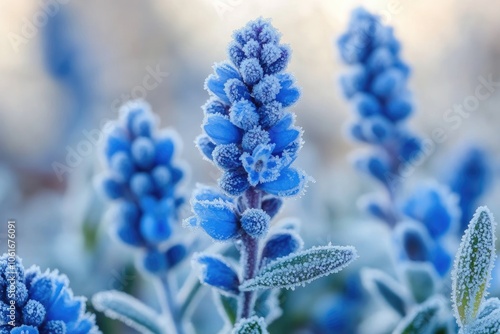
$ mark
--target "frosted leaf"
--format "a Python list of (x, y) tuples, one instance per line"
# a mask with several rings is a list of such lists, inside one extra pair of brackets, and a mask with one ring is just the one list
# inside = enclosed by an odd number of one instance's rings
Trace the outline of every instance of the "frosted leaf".
[(268, 333), (264, 319), (255, 316), (247, 319), (243, 319), (237, 323), (232, 332), (232, 334), (268, 334)]
[(245, 291), (251, 291), (260, 289), (277, 288), (294, 288), (300, 285), (304, 286), (314, 280), (321, 277), (340, 271), (357, 258), (357, 253), (354, 247), (350, 246), (333, 246), (330, 244), (326, 246), (314, 247), (307, 250), (291, 254), (273, 261), (266, 266), (252, 279), (246, 281), (240, 286), (240, 290)]
[(408, 302), (408, 293), (399, 283), (380, 270), (366, 268), (362, 270), (361, 274), (363, 286), (374, 296), (382, 300), (391, 307), (403, 317), (406, 315), (406, 310)]
[(463, 328), (461, 334), (498, 334), (500, 331), (500, 309), (497, 309), (491, 313), (487, 317), (477, 319), (477, 320)]
[(430, 334), (435, 332), (433, 331), (438, 323), (440, 309), (443, 307), (444, 301), (441, 296), (437, 296), (424, 303), (419, 306), (401, 321), (397, 327), (393, 332), (393, 334)]
[(414, 300), (418, 303), (422, 303), (433, 295), (438, 289), (439, 279), (436, 271), (430, 262), (419, 262), (409, 261), (402, 266), (402, 272), (403, 278), (412, 295)]
[(482, 306), (478, 316), (478, 319), (489, 316), (492, 313), (497, 310), (500, 310), (500, 299), (499, 299), (495, 297), (494, 298), (490, 298), (485, 301)]
[(169, 332), (167, 328), (163, 331), (164, 324), (160, 323), (158, 314), (155, 313), (152, 309), (145, 305), (140, 301), (129, 295), (119, 291), (113, 290), (96, 293), (91, 300), (96, 309), (106, 314), (110, 318), (119, 320), (142, 333), (146, 333), (161, 334)]
[(452, 274), (452, 298), (455, 317), (459, 325), (462, 327), (472, 322), (477, 316), (482, 303), (487, 293), (486, 290), (490, 280), (495, 258), (495, 222), (493, 217), (487, 207), (479, 207), (473, 217), (463, 237), (458, 251), (456, 256)]

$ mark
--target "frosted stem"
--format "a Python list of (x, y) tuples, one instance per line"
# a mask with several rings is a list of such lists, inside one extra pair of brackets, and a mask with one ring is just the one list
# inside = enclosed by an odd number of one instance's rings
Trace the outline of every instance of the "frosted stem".
[[(256, 275), (260, 256), (259, 255), (259, 240), (250, 236), (244, 232), (241, 239), (242, 243), (241, 258), (241, 265), (243, 269), (243, 277), (244, 281), (251, 279)], [(249, 318), (252, 314), (255, 302), (255, 293), (251, 290), (246, 292), (242, 292), (241, 296), (241, 300), (238, 306), (238, 319)], [(250, 188), (245, 194), (248, 208), (261, 208), (261, 195), (260, 191), (254, 188)]]

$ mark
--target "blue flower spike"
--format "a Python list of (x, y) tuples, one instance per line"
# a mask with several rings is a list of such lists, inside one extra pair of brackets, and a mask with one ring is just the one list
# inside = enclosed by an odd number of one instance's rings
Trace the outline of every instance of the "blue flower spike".
[(11, 334), (52, 334), (56, 333), (77, 334), (101, 334), (95, 323), (95, 317), (85, 311), (85, 297), (75, 297), (69, 286), (69, 282), (66, 276), (60, 274), (56, 271), (49, 271), (41, 272), (37, 265), (25, 270), (20, 257), (13, 258), (5, 254), (0, 257), (0, 291), (4, 292), (0, 299), (0, 333)]
[[(185, 226), (201, 229), (216, 242), (235, 242), (240, 253), (240, 267), (234, 269), (223, 256), (201, 255), (195, 257), (194, 264), (201, 268), (200, 281), (236, 299), (234, 313), (239, 324), (234, 329), (234, 333), (267, 332), (264, 319), (252, 320), (256, 303), (256, 291), (283, 287), (292, 288), (341, 270), (357, 257), (354, 247), (327, 246), (301, 251), (303, 241), (293, 229), (271, 229), (271, 220), (279, 211), (285, 198), (303, 194), (310, 177), (300, 170), (292, 166), (302, 145), (302, 129), (295, 125), (295, 115), (288, 109), (298, 101), (300, 93), (291, 74), (285, 72), (291, 52), (289, 47), (280, 43), (281, 36), (268, 20), (259, 18), (234, 33), (228, 52), (229, 61), (214, 64), (214, 73), (207, 78), (205, 85), (210, 97), (202, 108), (205, 116), (202, 126), (203, 132), (195, 141), (204, 158), (213, 163), (222, 173), (216, 188), (199, 185), (192, 195), (191, 204), (194, 215), (183, 222)], [(273, 294), (262, 294), (260, 298), (271, 298)], [(235, 317), (226, 313), (228, 320)], [(268, 282), (261, 285), (254, 282)], [(258, 276), (265, 272), (264, 278)]]
[(158, 319), (169, 319), (166, 331), (179, 334), (183, 333), (183, 315), (178, 312), (184, 306), (176, 300), (174, 284), (173, 270), (186, 258), (189, 251), (187, 241), (180, 233), (180, 210), (185, 200), (180, 191), (181, 185), (186, 177), (186, 170), (183, 162), (178, 158), (181, 145), (175, 130), (158, 130), (158, 121), (148, 104), (140, 100), (127, 102), (120, 110), (120, 118), (113, 125), (105, 138), (104, 157), (106, 168), (97, 183), (106, 197), (111, 200), (110, 215), (113, 227), (112, 232), (117, 239), (135, 250), (139, 260), (139, 267), (160, 283), (157, 288), (166, 301), (161, 303), (163, 307), (160, 314), (132, 297), (116, 291), (107, 291), (96, 294), (93, 299), (96, 308), (112, 316), (141, 331), (145, 329), (155, 333), (163, 326)]
[(348, 30), (338, 39), (337, 43), (342, 61), (349, 66), (349, 70), (339, 79), (344, 95), (352, 104), (354, 111), (354, 121), (348, 126), (351, 137), (357, 141), (369, 144), (373, 152), (361, 157), (357, 164), (362, 170), (381, 182), (391, 194), (398, 190), (404, 168), (418, 158), (421, 148), (421, 140), (409, 131), (406, 123), (413, 111), (413, 103), (407, 84), (409, 69), (400, 56), (400, 45), (394, 35), (392, 28), (382, 24), (379, 17), (359, 8), (353, 12)]
[[(166, 253), (158, 257), (158, 251), (171, 237), (174, 232), (178, 218), (179, 207), (184, 201), (178, 190), (185, 173), (184, 164), (177, 159), (180, 143), (176, 133), (171, 130), (157, 130), (157, 118), (152, 112), (149, 105), (142, 101), (138, 100), (125, 104), (120, 110), (120, 120), (115, 124), (105, 142), (105, 157), (107, 169), (101, 177), (100, 186), (106, 196), (113, 201), (112, 215), (115, 235), (122, 242), (132, 247), (144, 250), (144, 269), (154, 268), (150, 262), (155, 258), (162, 262), (166, 262)], [(164, 266), (159, 263), (155, 271)]]

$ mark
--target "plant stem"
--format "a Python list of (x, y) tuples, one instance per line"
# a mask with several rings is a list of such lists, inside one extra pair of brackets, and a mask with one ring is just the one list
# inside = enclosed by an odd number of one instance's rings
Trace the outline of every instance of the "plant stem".
[(160, 275), (160, 280), (162, 291), (164, 295), (163, 302), (161, 302), (163, 310), (163, 316), (167, 317), (173, 328), (176, 334), (184, 334), (182, 319), (180, 312), (174, 297), (173, 291), (170, 284), (169, 279), (167, 274)]
[[(241, 238), (242, 243), (241, 258), (241, 265), (243, 269), (243, 277), (244, 281), (251, 279), (254, 277), (257, 271), (260, 257), (259, 240), (250, 236), (244, 232)], [(255, 302), (255, 291), (247, 291), (241, 293), (241, 299), (238, 308), (238, 319), (249, 318), (252, 314)], [(254, 188), (250, 188), (245, 194), (248, 208), (261, 208), (261, 195), (260, 191)]]

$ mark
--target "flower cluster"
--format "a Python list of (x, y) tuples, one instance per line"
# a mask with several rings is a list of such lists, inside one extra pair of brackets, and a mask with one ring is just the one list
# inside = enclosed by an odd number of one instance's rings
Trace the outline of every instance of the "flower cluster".
[(356, 140), (367, 143), (373, 146), (373, 151), (359, 158), (357, 162), (358, 167), (380, 181), (392, 191), (398, 182), (397, 177), (401, 171), (401, 167), (416, 158), (421, 146), (420, 140), (406, 128), (405, 122), (414, 110), (411, 96), (406, 84), (410, 72), (408, 67), (401, 59), (399, 54), (400, 48), (399, 42), (395, 39), (392, 28), (384, 26), (380, 23), (380, 18), (362, 9), (358, 9), (353, 12), (348, 31), (339, 38), (338, 43), (342, 60), (350, 66), (350, 71), (341, 77), (341, 84), (344, 94), (352, 103), (357, 117), (350, 128), (350, 133)]
[(56, 271), (47, 271), (42, 273), (38, 267), (34, 266), (25, 270), (20, 259), (16, 257), (14, 261), (6, 255), (2, 255), (0, 259), (0, 333), (5, 334), (93, 334), (101, 333), (95, 325), (94, 316), (85, 312), (85, 299), (81, 297), (74, 297), (72, 291), (68, 286), (69, 282), (66, 276), (60, 274)]
[(120, 120), (113, 127), (105, 140), (105, 157), (107, 169), (99, 182), (104, 194), (115, 203), (111, 211), (115, 230), (117, 237), (126, 244), (147, 250), (144, 260), (144, 267), (151, 272), (160, 272), (177, 264), (187, 254), (184, 244), (169, 245), (166, 250), (161, 247), (170, 237), (178, 219), (179, 208), (184, 202), (184, 198), (178, 194), (178, 187), (185, 174), (184, 170), (176, 159), (176, 155), (179, 145), (175, 131), (158, 131), (155, 118), (148, 105), (141, 101), (132, 101), (122, 107)]
[(459, 213), (458, 201), (456, 197), (444, 188), (436, 184), (431, 183), (423, 185), (417, 188), (405, 202), (403, 205), (403, 213), (414, 221), (401, 223), (396, 229), (395, 235), (401, 252), (400, 256), (402, 260), (421, 262), (430, 262), (441, 276), (445, 276), (449, 271), (452, 261), (452, 256), (449, 250), (445, 247), (446, 243), (445, 240), (449, 237), (454, 237), (457, 229)]
[(205, 118), (202, 127), (205, 133), (197, 138), (197, 144), (202, 153), (224, 172), (218, 184), (228, 195), (238, 196), (250, 187), (254, 187), (271, 194), (279, 196), (291, 196), (300, 193), (304, 188), (307, 178), (304, 173), (290, 166), (294, 161), (302, 144), (301, 129), (294, 125), (294, 115), (286, 110), (299, 99), (299, 91), (291, 74), (283, 72), (289, 60), (290, 50), (286, 45), (280, 44), (280, 35), (265, 19), (257, 19), (234, 33), (234, 40), (230, 45), (228, 51), (230, 62), (224, 62), (214, 65), (214, 73), (207, 78), (205, 87), (212, 96), (203, 107)]

